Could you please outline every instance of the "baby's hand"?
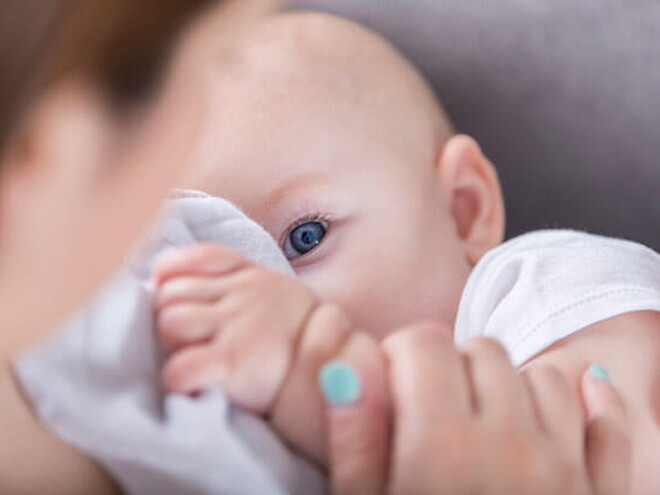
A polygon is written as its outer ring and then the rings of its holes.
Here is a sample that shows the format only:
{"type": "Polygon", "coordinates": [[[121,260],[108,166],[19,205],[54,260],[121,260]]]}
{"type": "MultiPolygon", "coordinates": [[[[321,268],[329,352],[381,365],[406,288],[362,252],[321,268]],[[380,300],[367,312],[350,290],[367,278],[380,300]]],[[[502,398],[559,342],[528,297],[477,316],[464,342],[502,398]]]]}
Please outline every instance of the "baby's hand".
{"type": "Polygon", "coordinates": [[[163,370],[163,383],[170,393],[191,393],[213,386],[220,386],[236,404],[250,411],[261,414],[269,413],[291,366],[300,331],[318,303],[314,295],[295,279],[253,263],[231,249],[222,246],[201,244],[180,249],[164,256],[156,266],[155,275],[158,291],[155,303],[157,331],[163,347],[170,357],[163,370]]]}
{"type": "MultiPolygon", "coordinates": [[[[181,249],[163,257],[156,269],[156,282],[159,289],[156,299],[157,333],[169,357],[163,371],[163,381],[167,391],[175,393],[192,393],[216,386],[221,387],[235,404],[266,417],[275,430],[296,450],[317,464],[324,465],[326,458],[324,406],[317,382],[318,371],[329,360],[338,358],[360,367],[373,383],[374,400],[386,401],[387,392],[383,381],[385,366],[384,357],[375,338],[354,330],[347,316],[338,307],[319,303],[311,291],[295,279],[250,262],[234,251],[215,245],[198,245],[181,249]]],[[[383,439],[388,436],[382,424],[383,439]]]]}

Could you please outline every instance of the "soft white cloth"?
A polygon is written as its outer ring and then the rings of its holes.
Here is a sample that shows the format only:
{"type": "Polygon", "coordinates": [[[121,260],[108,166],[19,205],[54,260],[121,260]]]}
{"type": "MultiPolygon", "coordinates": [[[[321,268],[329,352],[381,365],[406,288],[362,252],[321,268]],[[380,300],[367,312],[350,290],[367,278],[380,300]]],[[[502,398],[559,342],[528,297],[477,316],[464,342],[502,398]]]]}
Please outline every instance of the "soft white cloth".
{"type": "Polygon", "coordinates": [[[529,233],[507,242],[485,255],[472,272],[463,293],[455,327],[455,340],[459,343],[470,337],[483,335],[497,339],[507,348],[514,363],[520,365],[557,341],[589,325],[611,317],[633,311],[650,310],[660,311],[660,255],[649,248],[633,242],[566,230],[548,230],[529,233]]]}
{"type": "Polygon", "coordinates": [[[201,194],[190,193],[172,202],[169,212],[138,258],[110,284],[96,301],[50,342],[24,356],[17,364],[18,378],[44,424],[60,437],[100,461],[131,495],[280,495],[288,494],[313,495],[326,493],[325,481],[318,471],[290,452],[262,421],[232,406],[221,391],[214,390],[201,397],[164,396],[160,386],[159,369],[162,359],[153,335],[150,272],[154,259],[166,250],[201,241],[218,242],[237,249],[253,260],[290,274],[290,266],[274,241],[264,230],[227,202],[201,194]]]}
{"type": "MultiPolygon", "coordinates": [[[[327,488],[318,472],[288,451],[263,422],[231,406],[219,389],[198,398],[164,396],[159,386],[160,355],[152,332],[150,270],[155,256],[170,248],[200,241],[220,242],[234,247],[256,261],[289,273],[290,268],[274,241],[262,229],[225,201],[203,195],[174,200],[171,211],[138,259],[111,284],[97,301],[51,342],[29,353],[18,364],[18,376],[44,424],[56,434],[101,461],[132,495],[229,494],[233,495],[324,494],[327,488]]],[[[490,252],[475,268],[466,286],[459,310],[456,332],[458,342],[475,335],[489,335],[503,342],[518,364],[580,328],[613,315],[644,309],[660,310],[660,255],[638,244],[568,231],[543,231],[519,237],[490,252]]]]}

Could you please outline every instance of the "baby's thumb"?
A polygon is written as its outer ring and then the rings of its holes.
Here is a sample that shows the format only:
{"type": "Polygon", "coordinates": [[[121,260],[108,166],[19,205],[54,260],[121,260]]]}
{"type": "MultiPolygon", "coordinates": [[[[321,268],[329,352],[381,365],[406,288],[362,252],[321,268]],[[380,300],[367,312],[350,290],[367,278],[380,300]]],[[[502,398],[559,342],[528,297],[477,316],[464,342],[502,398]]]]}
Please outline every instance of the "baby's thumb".
{"type": "Polygon", "coordinates": [[[582,380],[582,391],[587,411],[586,446],[587,466],[594,495],[626,495],[630,493],[631,468],[631,429],[622,397],[612,384],[609,374],[601,365],[593,364],[584,374],[582,380]]]}

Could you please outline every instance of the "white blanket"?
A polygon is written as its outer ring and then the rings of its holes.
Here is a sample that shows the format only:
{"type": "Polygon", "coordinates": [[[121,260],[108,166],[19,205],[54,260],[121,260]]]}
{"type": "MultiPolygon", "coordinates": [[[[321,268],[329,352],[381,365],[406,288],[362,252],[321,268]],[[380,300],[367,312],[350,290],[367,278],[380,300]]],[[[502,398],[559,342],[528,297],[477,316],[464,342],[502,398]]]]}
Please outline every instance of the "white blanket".
{"type": "Polygon", "coordinates": [[[172,202],[169,211],[139,256],[107,287],[96,301],[47,344],[28,353],[17,364],[18,377],[44,424],[60,437],[100,461],[131,495],[273,495],[288,494],[311,495],[326,493],[325,481],[318,471],[290,452],[262,421],[232,406],[219,389],[199,397],[165,396],[160,386],[159,370],[162,360],[153,332],[150,273],[155,258],[167,250],[201,241],[221,243],[240,251],[250,259],[290,274],[290,266],[272,238],[259,226],[226,201],[198,193],[188,193],[172,202]]]}

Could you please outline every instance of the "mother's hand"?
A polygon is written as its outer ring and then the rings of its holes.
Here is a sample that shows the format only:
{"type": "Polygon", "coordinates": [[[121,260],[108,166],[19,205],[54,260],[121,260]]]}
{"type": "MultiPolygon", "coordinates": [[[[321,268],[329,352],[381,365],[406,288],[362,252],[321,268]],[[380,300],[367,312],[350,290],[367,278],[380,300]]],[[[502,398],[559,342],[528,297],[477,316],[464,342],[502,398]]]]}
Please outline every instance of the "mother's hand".
{"type": "Polygon", "coordinates": [[[560,373],[553,368],[541,367],[519,374],[510,363],[505,351],[495,342],[485,339],[470,340],[459,351],[436,325],[418,325],[396,333],[384,342],[383,349],[390,362],[390,382],[393,406],[393,425],[389,451],[382,437],[382,428],[373,428],[387,419],[389,411],[369,400],[369,383],[365,383],[361,401],[329,409],[330,472],[334,495],[413,495],[512,494],[622,495],[629,492],[630,451],[624,409],[614,389],[602,380],[585,375],[583,390],[590,418],[585,429],[580,406],[560,373]]]}

